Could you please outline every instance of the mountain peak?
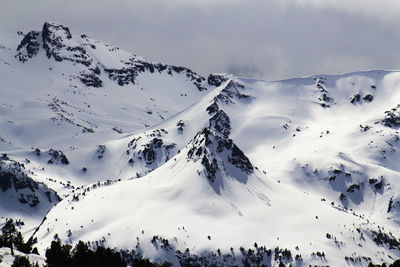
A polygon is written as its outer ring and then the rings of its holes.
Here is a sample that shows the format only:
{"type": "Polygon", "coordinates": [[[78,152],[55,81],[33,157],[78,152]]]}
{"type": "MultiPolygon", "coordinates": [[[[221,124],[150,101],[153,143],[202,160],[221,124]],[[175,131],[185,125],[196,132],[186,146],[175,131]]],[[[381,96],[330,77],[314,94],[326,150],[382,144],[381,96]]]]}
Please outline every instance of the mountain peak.
{"type": "Polygon", "coordinates": [[[79,73],[73,73],[73,78],[78,78],[85,85],[91,87],[102,87],[103,83],[101,76],[101,70],[104,70],[110,80],[114,81],[120,86],[135,85],[137,79],[140,74],[145,72],[162,74],[166,73],[171,76],[178,75],[184,76],[188,79],[196,86],[199,91],[206,91],[209,86],[213,87],[219,82],[212,79],[208,84],[205,78],[193,71],[185,67],[161,64],[148,62],[133,54],[121,50],[115,46],[111,46],[102,42],[93,40],[85,35],[73,37],[69,28],[61,24],[54,22],[45,22],[41,31],[31,31],[25,35],[23,39],[17,47],[17,52],[15,56],[19,61],[24,63],[38,54],[41,48],[43,48],[48,59],[53,59],[58,62],[70,62],[74,65],[79,65],[75,68],[79,73]],[[101,51],[96,50],[97,46],[102,47],[101,51]]]}
{"type": "MultiPolygon", "coordinates": [[[[209,126],[201,130],[188,145],[189,149],[187,153],[187,158],[196,161],[200,160],[204,168],[204,173],[211,183],[216,182],[218,176],[221,176],[217,173],[221,172],[235,178],[244,183],[248,180],[246,176],[254,172],[253,165],[247,157],[229,137],[231,130],[230,120],[227,114],[223,110],[219,109],[209,120],[209,126]],[[232,167],[236,168],[239,172],[232,170],[232,167]]],[[[218,192],[219,188],[214,188],[218,192]]],[[[218,184],[222,183],[218,180],[218,184]]]]}
{"type": "Polygon", "coordinates": [[[85,48],[77,42],[73,40],[69,28],[60,24],[45,22],[42,30],[43,48],[45,49],[47,57],[49,58],[53,57],[56,61],[61,61],[65,60],[70,61],[76,63],[82,64],[88,67],[92,64],[92,59],[89,55],[85,48]]]}
{"type": "Polygon", "coordinates": [[[68,27],[64,26],[61,24],[54,22],[45,22],[43,26],[42,31],[44,37],[42,38],[48,38],[49,35],[52,35],[57,36],[61,38],[71,39],[73,37],[72,36],[68,27]]]}

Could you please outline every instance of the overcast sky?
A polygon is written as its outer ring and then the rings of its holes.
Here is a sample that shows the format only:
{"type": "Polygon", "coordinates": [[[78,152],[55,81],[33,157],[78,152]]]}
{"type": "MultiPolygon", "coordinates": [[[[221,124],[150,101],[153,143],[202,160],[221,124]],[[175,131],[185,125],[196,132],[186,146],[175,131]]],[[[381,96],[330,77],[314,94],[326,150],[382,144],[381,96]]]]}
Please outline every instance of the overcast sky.
{"type": "Polygon", "coordinates": [[[216,72],[225,72],[271,80],[325,73],[335,74],[368,69],[400,69],[400,1],[394,0],[148,0],[1,0],[0,15],[0,28],[4,30],[40,30],[45,20],[56,21],[70,27],[72,34],[86,34],[96,39],[103,40],[150,60],[171,64],[186,66],[204,75],[216,72]]]}

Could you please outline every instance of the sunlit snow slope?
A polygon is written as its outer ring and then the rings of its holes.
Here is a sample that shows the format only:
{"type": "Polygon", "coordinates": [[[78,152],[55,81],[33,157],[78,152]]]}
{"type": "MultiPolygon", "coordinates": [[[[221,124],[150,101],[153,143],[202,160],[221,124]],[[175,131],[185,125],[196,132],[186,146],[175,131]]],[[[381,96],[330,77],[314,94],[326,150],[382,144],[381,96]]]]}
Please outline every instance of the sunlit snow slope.
{"type": "MultiPolygon", "coordinates": [[[[189,254],[204,255],[195,261],[200,264],[232,265],[261,264],[272,266],[280,264],[342,266],[389,262],[400,257],[400,170],[399,166],[400,132],[400,73],[395,71],[373,71],[336,75],[321,75],[281,81],[265,81],[241,78],[228,75],[211,75],[206,79],[185,68],[149,63],[138,57],[84,36],[74,38],[66,27],[46,22],[42,31],[21,36],[5,33],[1,59],[8,63],[1,67],[2,88],[0,132],[2,153],[8,153],[1,161],[5,166],[25,163],[18,171],[41,185],[39,192],[43,195],[53,194],[52,202],[47,201],[40,213],[42,217],[50,210],[33,236],[38,239],[37,245],[42,254],[56,235],[64,241],[73,244],[80,240],[131,251],[160,263],[168,261],[176,265],[183,265],[189,254]]],[[[7,211],[0,203],[0,212],[29,220],[30,233],[39,223],[24,209],[16,215],[7,211]]],[[[9,189],[0,192],[3,200],[9,189]]]]}

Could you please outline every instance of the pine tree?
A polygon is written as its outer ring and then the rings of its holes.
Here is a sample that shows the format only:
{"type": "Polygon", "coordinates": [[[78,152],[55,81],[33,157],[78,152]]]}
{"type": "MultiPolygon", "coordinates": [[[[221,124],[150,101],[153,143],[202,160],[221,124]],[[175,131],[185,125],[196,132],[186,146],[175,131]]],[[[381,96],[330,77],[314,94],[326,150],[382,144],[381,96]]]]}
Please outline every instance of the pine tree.
{"type": "Polygon", "coordinates": [[[16,256],[13,263],[11,267],[33,267],[33,265],[29,262],[28,258],[27,258],[23,256],[16,256]]]}
{"type": "Polygon", "coordinates": [[[71,263],[71,246],[69,245],[61,245],[61,241],[59,239],[55,241],[52,241],[51,246],[50,248],[46,249],[46,261],[48,265],[48,267],[67,267],[72,266],[71,263]]]}
{"type": "Polygon", "coordinates": [[[10,220],[7,220],[5,225],[3,226],[2,231],[2,237],[4,246],[9,247],[11,250],[11,254],[14,255],[14,245],[19,241],[22,236],[18,231],[17,230],[12,219],[8,219],[10,220]],[[18,232],[20,235],[19,237],[18,232]]]}
{"type": "Polygon", "coordinates": [[[73,265],[73,266],[80,267],[92,266],[92,264],[94,257],[94,252],[88,248],[88,245],[82,241],[79,241],[76,245],[73,251],[72,261],[73,265]]]}

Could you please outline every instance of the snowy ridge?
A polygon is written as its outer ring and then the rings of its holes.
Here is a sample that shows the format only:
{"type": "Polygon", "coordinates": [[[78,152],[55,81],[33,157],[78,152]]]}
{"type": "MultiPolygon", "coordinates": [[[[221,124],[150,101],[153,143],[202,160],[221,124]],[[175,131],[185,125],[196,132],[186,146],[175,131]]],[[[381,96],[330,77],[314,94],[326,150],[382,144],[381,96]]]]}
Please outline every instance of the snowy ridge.
{"type": "Polygon", "coordinates": [[[49,133],[44,147],[48,147],[51,138],[54,144],[64,143],[63,138],[70,139],[72,135],[78,141],[73,145],[78,147],[82,138],[86,143],[92,134],[98,135],[105,141],[114,138],[115,134],[135,131],[155,124],[173,115],[177,112],[193,103],[209,89],[215,87],[208,84],[204,78],[186,68],[147,62],[139,57],[99,41],[93,40],[86,36],[77,37],[72,35],[67,27],[54,23],[45,23],[41,31],[33,31],[24,36],[22,40],[18,41],[19,36],[13,36],[8,33],[2,33],[3,44],[1,44],[2,76],[4,88],[20,88],[20,90],[7,90],[2,105],[2,114],[9,114],[23,102],[25,107],[18,111],[24,119],[29,119],[32,114],[37,114],[35,118],[35,127],[40,121],[42,129],[47,128],[52,129],[35,136],[29,122],[17,121],[15,125],[7,116],[2,121],[4,148],[41,147],[40,141],[44,134],[49,133]],[[25,139],[21,136],[16,140],[12,140],[16,130],[21,135],[25,131],[30,132],[28,145],[20,142],[25,139]],[[25,84],[30,84],[29,92],[35,92],[26,95],[25,84]],[[23,130],[19,130],[18,123],[23,123],[23,130]],[[89,133],[89,137],[81,134],[89,133]]]}
{"type": "MultiPolygon", "coordinates": [[[[400,202],[399,161],[400,95],[397,89],[400,84],[400,73],[395,71],[378,71],[358,72],[341,75],[322,75],[279,81],[265,81],[235,77],[224,74],[212,74],[206,79],[186,68],[148,62],[137,56],[86,36],[73,37],[68,28],[56,23],[45,23],[41,31],[33,31],[25,35],[4,33],[0,43],[0,74],[4,84],[0,106],[0,151],[7,154],[16,165],[24,164],[24,170],[31,182],[40,184],[37,194],[43,208],[34,217],[30,206],[33,200],[25,196],[27,203],[13,202],[24,208],[17,214],[5,209],[5,202],[0,202],[3,217],[23,218],[27,223],[24,232],[27,240],[36,226],[37,247],[42,254],[56,235],[65,242],[74,244],[80,240],[90,242],[91,246],[105,245],[147,257],[161,264],[166,260],[178,266],[189,262],[207,265],[279,264],[339,266],[389,262],[400,257],[400,202]],[[46,201],[48,193],[52,201],[46,201]]],[[[9,158],[1,162],[9,166],[9,158]]]]}

